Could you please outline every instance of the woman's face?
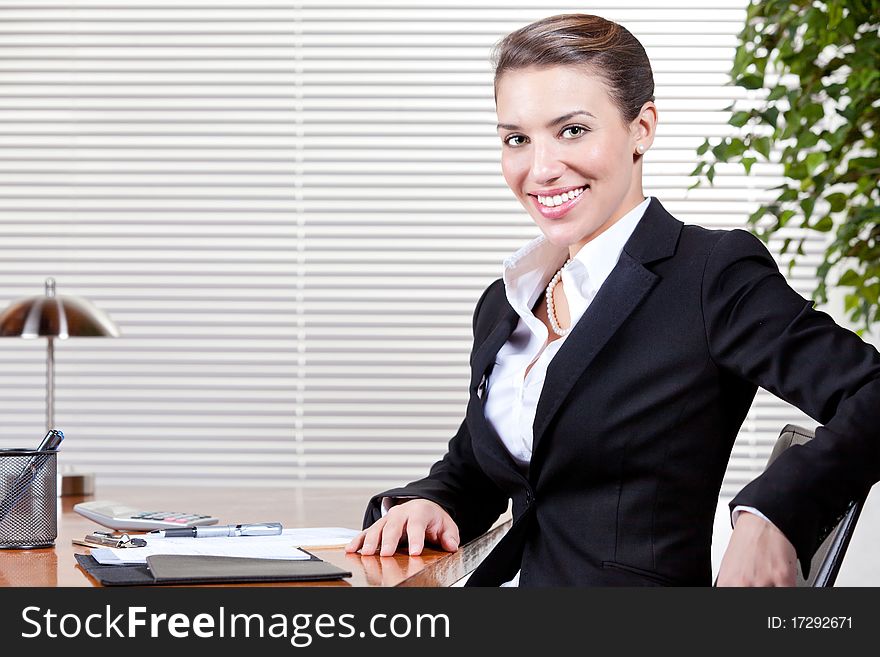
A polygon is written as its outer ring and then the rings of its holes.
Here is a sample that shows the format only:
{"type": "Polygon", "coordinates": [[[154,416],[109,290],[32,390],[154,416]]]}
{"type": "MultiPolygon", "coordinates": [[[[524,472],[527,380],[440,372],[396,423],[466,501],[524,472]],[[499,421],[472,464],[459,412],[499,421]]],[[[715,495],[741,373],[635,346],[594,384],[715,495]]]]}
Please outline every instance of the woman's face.
{"type": "Polygon", "coordinates": [[[653,141],[656,111],[653,103],[647,102],[640,116],[628,126],[623,125],[619,110],[613,103],[603,80],[582,67],[557,66],[550,68],[529,68],[504,72],[496,87],[496,105],[499,135],[502,142],[502,170],[506,182],[549,241],[555,245],[568,247],[572,256],[586,243],[603,232],[644,199],[641,182],[641,158],[636,157],[636,146],[640,143],[647,149],[653,141]]]}

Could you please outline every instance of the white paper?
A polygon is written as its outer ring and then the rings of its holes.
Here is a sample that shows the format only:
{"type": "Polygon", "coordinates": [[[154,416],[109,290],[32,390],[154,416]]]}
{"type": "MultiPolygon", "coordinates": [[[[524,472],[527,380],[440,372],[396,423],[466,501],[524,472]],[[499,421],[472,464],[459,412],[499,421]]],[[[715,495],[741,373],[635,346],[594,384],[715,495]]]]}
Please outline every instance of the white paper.
{"type": "Polygon", "coordinates": [[[275,559],[309,559],[310,555],[297,548],[313,546],[344,546],[359,532],[354,529],[332,528],[300,528],[283,530],[281,535],[259,536],[190,538],[167,538],[145,535],[139,537],[147,540],[147,546],[140,548],[92,548],[91,555],[102,565],[145,564],[147,557],[158,554],[218,556],[275,559]]]}
{"type": "Polygon", "coordinates": [[[343,547],[349,543],[361,531],[351,529],[336,527],[313,527],[309,528],[296,528],[284,530],[283,535],[290,536],[296,546],[303,547],[343,547]]]}

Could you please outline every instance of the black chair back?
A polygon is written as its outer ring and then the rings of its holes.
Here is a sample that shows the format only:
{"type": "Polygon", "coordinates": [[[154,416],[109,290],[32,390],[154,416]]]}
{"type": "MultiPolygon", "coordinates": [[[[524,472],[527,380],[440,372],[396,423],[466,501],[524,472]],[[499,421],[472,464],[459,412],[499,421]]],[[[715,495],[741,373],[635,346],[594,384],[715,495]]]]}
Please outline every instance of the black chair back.
{"type": "MultiPolygon", "coordinates": [[[[829,587],[833,586],[867,495],[851,501],[848,508],[817,549],[811,561],[809,577],[805,579],[799,563],[796,587],[829,587]]],[[[784,450],[793,445],[806,443],[814,437],[813,431],[789,423],[782,430],[767,463],[768,467],[784,450]]]]}

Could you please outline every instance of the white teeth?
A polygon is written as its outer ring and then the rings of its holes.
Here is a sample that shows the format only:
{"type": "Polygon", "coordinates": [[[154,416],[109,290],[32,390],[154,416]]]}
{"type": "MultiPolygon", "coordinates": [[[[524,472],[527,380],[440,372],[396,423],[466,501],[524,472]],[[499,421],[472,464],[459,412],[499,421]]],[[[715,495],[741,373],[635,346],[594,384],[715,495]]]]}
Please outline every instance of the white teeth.
{"type": "Polygon", "coordinates": [[[587,187],[583,187],[561,194],[552,196],[544,196],[538,195],[537,198],[539,203],[547,207],[554,207],[578,197],[587,187]]]}

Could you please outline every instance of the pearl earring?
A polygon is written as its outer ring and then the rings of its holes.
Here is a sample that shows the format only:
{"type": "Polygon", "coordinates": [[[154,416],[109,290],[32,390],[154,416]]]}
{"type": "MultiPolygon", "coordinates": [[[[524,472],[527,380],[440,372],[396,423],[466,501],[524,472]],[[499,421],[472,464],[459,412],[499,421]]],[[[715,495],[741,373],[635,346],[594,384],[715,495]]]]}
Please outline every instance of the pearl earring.
{"type": "Polygon", "coordinates": [[[636,148],[636,149],[639,154],[643,154],[645,150],[645,148],[642,144],[638,144],[636,148]]]}

